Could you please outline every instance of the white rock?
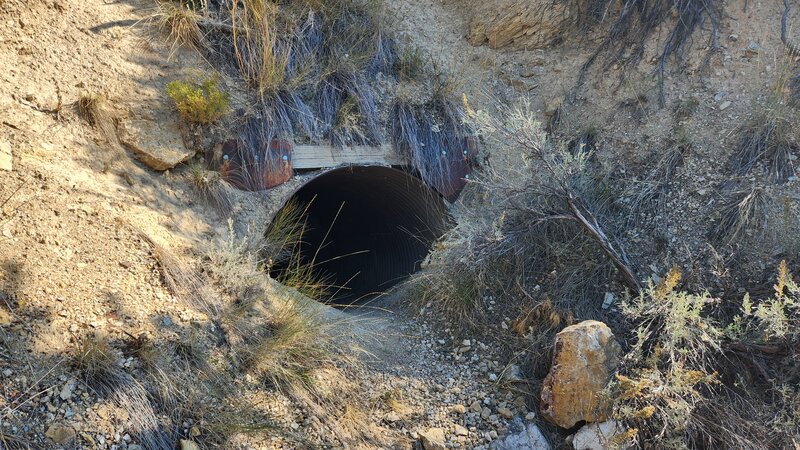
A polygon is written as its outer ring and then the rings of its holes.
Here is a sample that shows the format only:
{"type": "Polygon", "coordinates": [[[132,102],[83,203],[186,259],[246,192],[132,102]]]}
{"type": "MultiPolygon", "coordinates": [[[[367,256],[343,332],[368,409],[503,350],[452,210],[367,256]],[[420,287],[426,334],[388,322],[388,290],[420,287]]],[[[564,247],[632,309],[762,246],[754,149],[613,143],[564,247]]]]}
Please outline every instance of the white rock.
{"type": "Polygon", "coordinates": [[[531,423],[527,425],[523,431],[514,434],[510,434],[495,444],[492,448],[496,450],[550,450],[550,446],[542,433],[536,425],[531,423]]]}
{"type": "Polygon", "coordinates": [[[732,105],[730,101],[726,101],[722,103],[721,103],[718,110],[723,111],[732,105]]]}
{"type": "Polygon", "coordinates": [[[65,401],[70,399],[72,396],[73,390],[75,385],[75,381],[68,381],[62,388],[59,395],[60,398],[65,401]]]}
{"type": "Polygon", "coordinates": [[[619,448],[619,443],[614,442],[614,437],[625,431],[624,427],[616,421],[605,421],[607,422],[588,424],[582,427],[575,435],[573,439],[572,444],[575,450],[605,450],[613,448],[619,448]]]}

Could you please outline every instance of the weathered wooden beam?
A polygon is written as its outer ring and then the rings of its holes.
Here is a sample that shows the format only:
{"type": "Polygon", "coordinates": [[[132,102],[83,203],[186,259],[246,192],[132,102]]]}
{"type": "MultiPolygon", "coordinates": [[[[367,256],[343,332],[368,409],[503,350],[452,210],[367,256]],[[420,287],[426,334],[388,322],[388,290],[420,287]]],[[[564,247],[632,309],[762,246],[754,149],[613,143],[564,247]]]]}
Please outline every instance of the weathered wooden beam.
{"type": "Polygon", "coordinates": [[[317,169],[334,167],[345,164],[372,164],[395,165],[405,165],[404,160],[395,153],[391,145],[385,144],[377,147],[367,146],[355,146],[339,148],[331,145],[295,145],[292,149],[291,164],[293,169],[317,169]]]}

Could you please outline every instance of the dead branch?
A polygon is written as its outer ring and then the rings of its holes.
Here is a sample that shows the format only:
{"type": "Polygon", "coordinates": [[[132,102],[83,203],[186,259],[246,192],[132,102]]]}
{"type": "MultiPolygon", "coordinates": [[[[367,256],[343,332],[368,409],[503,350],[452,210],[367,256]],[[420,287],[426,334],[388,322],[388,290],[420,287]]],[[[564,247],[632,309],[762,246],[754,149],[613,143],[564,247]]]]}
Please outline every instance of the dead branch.
{"type": "Polygon", "coordinates": [[[633,272],[626,262],[623,254],[616,250],[614,246],[608,238],[593,215],[589,211],[585,216],[580,210],[576,205],[574,196],[571,192],[567,192],[567,203],[572,213],[576,219],[589,234],[592,238],[598,242],[604,252],[609,258],[614,266],[622,273],[623,279],[626,285],[638,294],[642,291],[641,284],[636,278],[633,272]],[[587,219],[586,215],[588,215],[590,219],[587,219]]]}

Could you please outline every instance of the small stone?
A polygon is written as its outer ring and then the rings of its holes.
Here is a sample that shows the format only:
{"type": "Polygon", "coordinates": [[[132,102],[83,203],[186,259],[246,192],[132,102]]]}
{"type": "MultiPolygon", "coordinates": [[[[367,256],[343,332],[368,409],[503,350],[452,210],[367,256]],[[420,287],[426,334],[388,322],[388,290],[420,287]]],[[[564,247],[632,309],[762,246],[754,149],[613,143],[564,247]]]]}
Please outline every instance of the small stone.
{"type": "MultiPolygon", "coordinates": [[[[80,435],[81,437],[88,446],[90,448],[94,448],[96,447],[96,443],[93,437],[89,434],[85,432],[81,432],[80,435]]],[[[128,450],[132,450],[131,446],[128,450]]]]}
{"type": "Polygon", "coordinates": [[[199,446],[193,441],[189,440],[182,439],[181,441],[180,439],[180,450],[200,450],[199,446]]]}
{"type": "Polygon", "coordinates": [[[513,412],[508,408],[502,407],[504,408],[498,408],[497,411],[498,414],[507,419],[511,419],[513,416],[513,412]]]}
{"type": "Polygon", "coordinates": [[[196,437],[200,436],[201,433],[198,427],[194,426],[190,428],[189,432],[189,436],[192,437],[196,437]]]}
{"type": "Polygon", "coordinates": [[[458,424],[454,424],[454,431],[455,435],[460,436],[468,436],[470,431],[466,428],[458,424]]]}
{"type": "Polygon", "coordinates": [[[397,413],[393,411],[390,412],[383,417],[386,422],[393,423],[398,421],[402,419],[401,418],[398,413],[397,413]]]}
{"type": "Polygon", "coordinates": [[[143,163],[152,169],[158,171],[164,171],[172,168],[193,156],[194,152],[186,148],[180,134],[179,127],[174,116],[165,111],[160,119],[148,120],[125,120],[121,122],[119,127],[121,142],[143,163]]]}
{"type": "Polygon", "coordinates": [[[462,341],[462,346],[469,347],[471,346],[471,341],[468,339],[466,339],[462,341]]]}
{"type": "Polygon", "coordinates": [[[59,396],[62,400],[66,401],[70,399],[72,397],[72,393],[75,385],[74,382],[70,381],[63,386],[59,394],[59,396]]]}
{"type": "Polygon", "coordinates": [[[439,428],[431,428],[419,433],[419,435],[424,450],[446,450],[447,448],[445,444],[445,434],[443,429],[439,428]]]}
{"type": "Polygon", "coordinates": [[[57,444],[64,444],[71,441],[75,438],[76,434],[75,430],[71,427],[63,425],[58,424],[54,424],[49,427],[46,432],[45,436],[52,441],[57,444]]]}
{"type": "Polygon", "coordinates": [[[487,407],[484,407],[481,411],[481,418],[486,419],[488,419],[491,414],[491,410],[487,407]]]}
{"type": "Polygon", "coordinates": [[[496,382],[498,379],[497,375],[493,373],[490,373],[488,376],[489,381],[494,382],[496,382]]]}
{"type": "Polygon", "coordinates": [[[471,404],[470,409],[471,411],[476,412],[480,412],[482,408],[481,402],[476,400],[476,401],[471,404]]]}
{"type": "Polygon", "coordinates": [[[730,101],[726,101],[722,103],[721,103],[718,110],[723,111],[732,105],[730,101]]]}
{"type": "Polygon", "coordinates": [[[458,404],[453,406],[452,411],[457,414],[464,414],[466,410],[465,406],[461,404],[458,404]]]}
{"type": "Polygon", "coordinates": [[[14,372],[10,369],[5,369],[3,372],[3,376],[6,377],[10,377],[13,373],[14,372]]]}
{"type": "Polygon", "coordinates": [[[563,99],[559,97],[560,98],[555,98],[548,100],[545,104],[545,116],[549,117],[553,117],[560,109],[562,105],[563,99]]]}

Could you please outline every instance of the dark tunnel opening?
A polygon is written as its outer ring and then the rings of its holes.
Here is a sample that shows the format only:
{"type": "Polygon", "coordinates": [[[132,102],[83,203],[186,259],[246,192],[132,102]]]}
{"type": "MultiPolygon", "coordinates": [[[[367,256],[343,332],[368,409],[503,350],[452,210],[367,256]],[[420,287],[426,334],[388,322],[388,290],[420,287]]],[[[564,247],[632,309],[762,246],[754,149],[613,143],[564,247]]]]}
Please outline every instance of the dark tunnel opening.
{"type": "MultiPolygon", "coordinates": [[[[304,264],[311,264],[315,278],[324,280],[329,287],[324,300],[339,304],[351,304],[365,301],[385,291],[417,271],[434,243],[445,231],[449,223],[446,206],[441,196],[427,186],[418,178],[401,170],[380,166],[352,166],[327,171],[309,181],[296,191],[287,204],[293,204],[303,215],[301,219],[305,225],[302,240],[293,250],[304,264]]],[[[270,272],[273,277],[280,280],[287,269],[287,261],[277,261],[270,272]]]]}

